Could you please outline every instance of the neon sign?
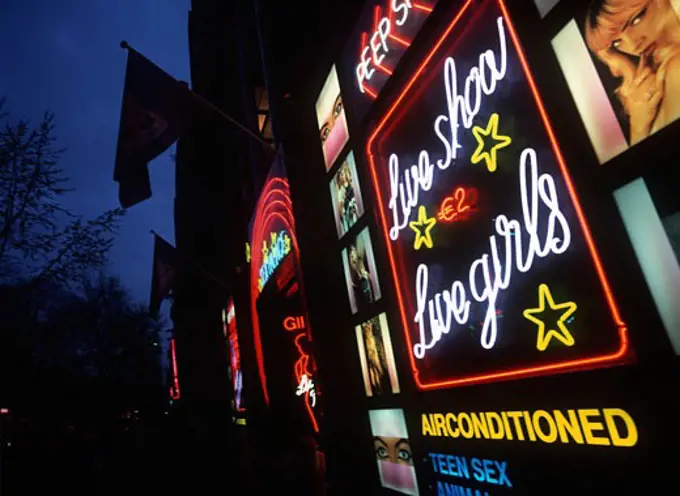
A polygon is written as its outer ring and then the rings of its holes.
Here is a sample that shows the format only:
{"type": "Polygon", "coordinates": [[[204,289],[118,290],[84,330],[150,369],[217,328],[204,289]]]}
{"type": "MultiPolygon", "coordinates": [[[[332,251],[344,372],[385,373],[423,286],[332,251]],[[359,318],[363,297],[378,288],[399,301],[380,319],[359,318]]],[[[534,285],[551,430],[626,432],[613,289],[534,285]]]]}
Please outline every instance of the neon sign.
{"type": "Polygon", "coordinates": [[[172,374],[172,383],[170,387],[170,396],[172,400],[180,400],[181,394],[179,383],[177,362],[176,353],[176,349],[175,340],[173,337],[170,341],[171,358],[172,374]]]}
{"type": "Polygon", "coordinates": [[[316,396],[315,387],[313,382],[307,374],[303,374],[300,378],[298,387],[296,391],[296,395],[299,396],[306,394],[308,394],[311,399],[311,406],[315,408],[316,402],[316,396]]]}
{"type": "Polygon", "coordinates": [[[222,314],[223,330],[229,347],[230,355],[230,360],[231,378],[233,390],[233,406],[236,411],[242,412],[246,410],[242,406],[242,400],[243,380],[240,359],[240,349],[238,339],[238,332],[236,323],[234,302],[230,300],[226,312],[222,309],[222,314]]]}
{"type": "Polygon", "coordinates": [[[287,316],[283,321],[283,326],[286,331],[290,331],[297,330],[305,328],[304,317],[302,316],[292,317],[294,316],[287,316]]]}
{"type": "Polygon", "coordinates": [[[442,222],[451,223],[458,221],[467,220],[473,212],[477,211],[477,190],[474,188],[469,188],[457,187],[453,194],[445,197],[440,206],[437,215],[437,219],[442,222]]]}
{"type": "Polygon", "coordinates": [[[448,387],[591,367],[630,360],[626,331],[563,160],[508,15],[503,0],[468,1],[460,8],[372,132],[366,147],[402,323],[416,384],[422,389],[448,387]],[[454,229],[435,228],[435,222],[450,223],[466,219],[454,229]],[[483,211],[476,208],[477,193],[486,200],[483,211]],[[431,123],[416,128],[403,122],[431,123]]]}
{"type": "Polygon", "coordinates": [[[268,244],[266,238],[262,243],[262,264],[259,270],[258,288],[260,292],[275,270],[291,249],[291,240],[287,232],[284,230],[279,233],[270,233],[270,243],[268,244]]]}
{"type": "Polygon", "coordinates": [[[438,0],[371,0],[359,18],[344,52],[341,63],[338,68],[343,92],[343,102],[348,106],[353,107],[353,115],[360,120],[364,113],[376,98],[394,71],[436,4],[438,0]]]}

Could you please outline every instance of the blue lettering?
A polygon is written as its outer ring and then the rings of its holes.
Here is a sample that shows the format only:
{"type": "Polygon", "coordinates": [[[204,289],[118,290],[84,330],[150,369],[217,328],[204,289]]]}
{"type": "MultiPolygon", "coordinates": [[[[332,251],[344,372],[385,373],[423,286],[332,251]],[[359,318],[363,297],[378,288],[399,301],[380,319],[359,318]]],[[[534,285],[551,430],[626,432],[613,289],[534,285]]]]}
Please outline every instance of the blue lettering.
{"type": "Polygon", "coordinates": [[[473,473],[474,479],[479,482],[483,482],[486,480],[484,471],[482,468],[482,462],[476,458],[471,459],[471,464],[473,469],[473,473]]]}
{"type": "Polygon", "coordinates": [[[469,488],[444,482],[438,481],[437,484],[437,496],[489,496],[488,492],[469,488]]]}

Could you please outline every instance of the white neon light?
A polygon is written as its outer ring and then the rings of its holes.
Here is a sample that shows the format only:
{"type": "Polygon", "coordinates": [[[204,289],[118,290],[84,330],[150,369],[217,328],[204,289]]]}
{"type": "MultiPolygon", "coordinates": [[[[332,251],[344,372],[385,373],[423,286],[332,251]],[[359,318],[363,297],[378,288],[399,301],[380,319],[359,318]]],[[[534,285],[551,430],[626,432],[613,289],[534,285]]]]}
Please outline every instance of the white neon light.
{"type": "MultiPolygon", "coordinates": [[[[368,45],[364,47],[361,53],[359,62],[356,67],[355,72],[357,79],[359,90],[365,94],[364,81],[369,81],[375,72],[371,65],[376,66],[382,63],[382,62],[390,50],[387,43],[389,35],[393,31],[391,22],[389,17],[382,17],[378,23],[376,29],[371,36],[368,45]]],[[[392,0],[390,6],[393,13],[402,15],[395,22],[396,26],[401,27],[407,22],[412,5],[410,0],[405,0],[401,2],[397,0],[392,0]]]]}
{"type": "Polygon", "coordinates": [[[308,392],[311,399],[311,406],[315,407],[316,396],[315,393],[315,387],[312,379],[311,379],[305,374],[303,374],[300,379],[300,382],[296,391],[296,395],[300,396],[308,392]]]}
{"type": "Polygon", "coordinates": [[[527,273],[532,267],[535,259],[564,253],[570,245],[571,235],[568,223],[560,207],[554,179],[549,173],[538,174],[538,164],[536,152],[529,147],[522,152],[519,171],[522,220],[510,219],[503,214],[497,216],[494,223],[495,233],[489,237],[489,251],[471,263],[468,275],[468,291],[460,280],[454,281],[450,290],[443,290],[428,298],[428,278],[429,270],[427,264],[420,264],[417,269],[415,286],[417,306],[414,322],[418,325],[420,341],[413,346],[414,355],[420,359],[441,340],[442,336],[452,331],[452,318],[461,326],[468,324],[472,300],[487,305],[480,341],[481,346],[486,349],[494,348],[497,340],[497,327],[496,304],[499,293],[509,287],[514,267],[518,272],[527,273]],[[542,220],[547,213],[547,221],[542,220]],[[555,231],[559,224],[559,232],[555,231]],[[539,233],[539,218],[541,227],[539,233]]]}
{"type": "MultiPolygon", "coordinates": [[[[490,48],[480,54],[478,65],[471,68],[465,80],[463,94],[458,94],[457,66],[453,57],[448,57],[445,62],[444,81],[447,105],[447,112],[436,117],[433,124],[434,131],[444,147],[444,157],[436,160],[437,169],[445,170],[457,159],[458,151],[461,147],[459,143],[459,132],[460,122],[467,130],[472,127],[473,121],[480,109],[483,95],[490,96],[495,92],[498,82],[504,79],[507,71],[507,44],[503,17],[499,17],[497,21],[500,49],[500,63],[498,63],[494,52],[490,48]]],[[[389,231],[390,238],[395,242],[399,237],[400,231],[408,226],[412,210],[419,204],[418,199],[420,190],[427,192],[431,189],[434,177],[434,165],[430,158],[430,153],[423,149],[418,155],[418,162],[404,169],[402,178],[400,174],[399,157],[394,153],[389,156],[390,192],[389,208],[392,212],[393,224],[389,231]]]]}

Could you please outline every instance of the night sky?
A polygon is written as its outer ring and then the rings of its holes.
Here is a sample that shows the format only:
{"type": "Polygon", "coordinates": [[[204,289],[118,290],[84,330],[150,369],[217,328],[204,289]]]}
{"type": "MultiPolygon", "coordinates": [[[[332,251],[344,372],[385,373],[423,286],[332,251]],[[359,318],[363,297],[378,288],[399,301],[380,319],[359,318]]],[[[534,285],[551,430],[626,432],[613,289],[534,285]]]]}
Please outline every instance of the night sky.
{"type": "MultiPolygon", "coordinates": [[[[191,0],[0,0],[0,95],[7,98],[5,109],[15,118],[24,117],[36,125],[45,110],[55,112],[59,145],[69,148],[60,164],[70,178],[75,191],[66,198],[65,205],[77,214],[92,218],[104,211],[118,206],[118,185],[112,180],[126,60],[126,52],[118,46],[122,38],[176,78],[189,81],[187,20],[191,0]]],[[[174,165],[169,157],[175,146],[150,164],[153,198],[130,209],[122,224],[119,237],[111,254],[109,272],[120,277],[136,299],[146,303],[149,297],[153,251],[151,228],[174,244],[173,209],[174,187],[174,165]]]]}

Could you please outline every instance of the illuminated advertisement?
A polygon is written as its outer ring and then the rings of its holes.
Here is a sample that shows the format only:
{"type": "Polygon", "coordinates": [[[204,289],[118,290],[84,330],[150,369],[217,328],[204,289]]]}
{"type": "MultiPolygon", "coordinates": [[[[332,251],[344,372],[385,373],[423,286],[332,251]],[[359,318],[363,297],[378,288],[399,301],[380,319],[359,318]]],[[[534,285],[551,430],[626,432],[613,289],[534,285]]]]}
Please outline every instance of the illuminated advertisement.
{"type": "Polygon", "coordinates": [[[386,314],[383,313],[362,323],[355,328],[365,390],[367,396],[386,394],[395,394],[400,392],[390,335],[386,314]]]}
{"type": "Polygon", "coordinates": [[[680,4],[671,0],[581,0],[568,2],[573,17],[552,40],[553,48],[592,145],[600,163],[604,163],[680,118],[680,4]]]}
{"type": "Polygon", "coordinates": [[[374,302],[380,299],[381,293],[376,266],[375,257],[368,227],[365,227],[342,253],[343,262],[350,305],[353,314],[365,310],[374,302]]]}
{"type": "Polygon", "coordinates": [[[403,410],[399,409],[386,409],[369,411],[369,416],[380,480],[382,486],[399,492],[403,494],[417,496],[419,493],[411,448],[403,410]]]}
{"type": "Polygon", "coordinates": [[[348,126],[336,68],[333,66],[328,76],[316,102],[316,112],[324,158],[327,171],[332,167],[349,138],[348,126]]]}
{"type": "Polygon", "coordinates": [[[338,169],[330,183],[330,191],[338,236],[340,238],[353,226],[364,213],[364,206],[355,162],[354,153],[350,152],[346,159],[338,169]]]}
{"type": "Polygon", "coordinates": [[[232,382],[233,392],[233,402],[232,406],[236,412],[241,412],[245,411],[242,404],[243,377],[241,365],[239,342],[234,303],[230,298],[226,311],[222,310],[223,327],[228,346],[230,359],[230,378],[232,382]]]}
{"type": "Polygon", "coordinates": [[[365,145],[392,276],[395,283],[400,319],[416,386],[422,390],[555,373],[621,363],[631,359],[626,330],[579,201],[504,3],[500,0],[468,1],[450,17],[444,30],[375,127],[365,145]]]}
{"type": "Polygon", "coordinates": [[[398,64],[434,8],[438,0],[375,0],[368,3],[354,29],[342,57],[342,83],[346,93],[347,105],[351,106],[353,113],[352,117],[358,122],[362,118],[395,70],[398,64]]]}

